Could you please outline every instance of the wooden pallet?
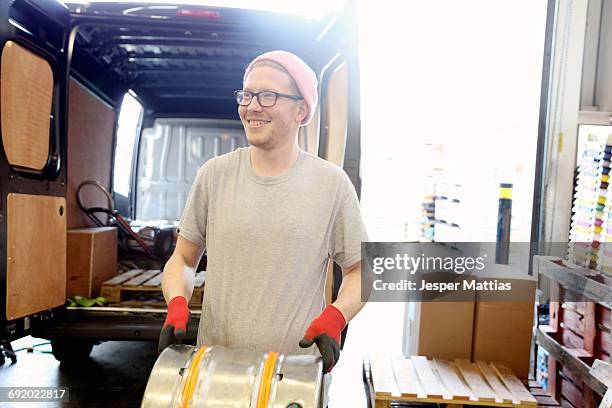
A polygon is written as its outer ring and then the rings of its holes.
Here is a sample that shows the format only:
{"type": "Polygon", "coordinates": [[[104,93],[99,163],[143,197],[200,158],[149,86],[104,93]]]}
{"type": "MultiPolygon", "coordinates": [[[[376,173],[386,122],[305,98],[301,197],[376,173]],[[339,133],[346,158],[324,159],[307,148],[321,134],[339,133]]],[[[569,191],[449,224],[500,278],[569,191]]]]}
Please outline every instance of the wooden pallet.
{"type": "Polygon", "coordinates": [[[449,407],[461,407],[468,405],[503,407],[535,408],[539,405],[536,399],[510,369],[498,363],[487,363],[481,360],[475,363],[457,358],[454,362],[436,359],[429,360],[425,357],[415,356],[408,358],[397,356],[372,358],[364,362],[364,373],[369,363],[376,408],[390,407],[392,402],[412,402],[445,404],[449,407]]]}
{"type": "MultiPolygon", "coordinates": [[[[152,306],[165,307],[166,305],[162,295],[161,283],[163,274],[161,270],[149,270],[135,269],[120,274],[102,283],[101,288],[101,296],[105,297],[112,304],[120,304],[124,306],[152,306]]],[[[205,271],[201,271],[196,274],[193,294],[189,304],[190,307],[197,308],[202,306],[205,275],[205,271]]]]}

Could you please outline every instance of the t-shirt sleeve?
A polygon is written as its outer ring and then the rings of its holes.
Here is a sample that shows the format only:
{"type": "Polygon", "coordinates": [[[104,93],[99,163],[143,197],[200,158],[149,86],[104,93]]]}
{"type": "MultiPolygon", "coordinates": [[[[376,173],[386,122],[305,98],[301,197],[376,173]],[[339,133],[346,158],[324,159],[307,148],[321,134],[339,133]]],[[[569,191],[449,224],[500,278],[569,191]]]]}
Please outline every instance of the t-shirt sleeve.
{"type": "Polygon", "coordinates": [[[209,199],[210,185],[213,160],[210,160],[203,165],[199,169],[188,196],[179,224],[179,235],[194,243],[204,246],[206,245],[206,233],[209,199]]]}
{"type": "Polygon", "coordinates": [[[361,260],[361,241],[367,241],[367,234],[361,214],[359,201],[354,187],[347,175],[344,174],[342,185],[340,187],[341,194],[338,207],[333,222],[330,244],[330,257],[343,268],[348,268],[361,260]]]}

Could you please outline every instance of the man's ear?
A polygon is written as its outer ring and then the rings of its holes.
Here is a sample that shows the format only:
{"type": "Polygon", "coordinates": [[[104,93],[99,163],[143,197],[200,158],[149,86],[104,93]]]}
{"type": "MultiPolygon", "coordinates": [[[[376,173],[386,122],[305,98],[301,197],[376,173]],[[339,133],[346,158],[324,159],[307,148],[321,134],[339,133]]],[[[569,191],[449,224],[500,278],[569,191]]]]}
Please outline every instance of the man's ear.
{"type": "Polygon", "coordinates": [[[308,112],[306,103],[302,100],[303,101],[300,101],[298,113],[297,118],[298,123],[301,124],[304,120],[306,117],[308,112]]]}

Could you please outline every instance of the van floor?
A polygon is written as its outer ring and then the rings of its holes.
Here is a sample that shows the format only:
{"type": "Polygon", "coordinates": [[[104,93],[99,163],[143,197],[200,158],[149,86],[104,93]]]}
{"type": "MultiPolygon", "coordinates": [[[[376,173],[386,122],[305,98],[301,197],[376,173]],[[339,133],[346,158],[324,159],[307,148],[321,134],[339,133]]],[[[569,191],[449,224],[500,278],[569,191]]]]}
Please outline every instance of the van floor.
{"type": "MultiPolygon", "coordinates": [[[[74,368],[61,366],[52,354],[36,351],[30,354],[24,350],[17,352],[17,363],[12,365],[9,359],[0,367],[0,387],[46,386],[44,387],[64,386],[69,388],[69,403],[10,404],[0,403],[2,407],[28,406],[33,407],[56,407],[125,408],[139,407],[149,375],[157,358],[156,352],[157,343],[148,341],[110,341],[94,346],[91,357],[74,368]]],[[[15,350],[25,346],[45,342],[43,339],[34,339],[30,337],[11,344],[15,350]]],[[[36,350],[49,350],[51,347],[37,347],[36,350]]]]}

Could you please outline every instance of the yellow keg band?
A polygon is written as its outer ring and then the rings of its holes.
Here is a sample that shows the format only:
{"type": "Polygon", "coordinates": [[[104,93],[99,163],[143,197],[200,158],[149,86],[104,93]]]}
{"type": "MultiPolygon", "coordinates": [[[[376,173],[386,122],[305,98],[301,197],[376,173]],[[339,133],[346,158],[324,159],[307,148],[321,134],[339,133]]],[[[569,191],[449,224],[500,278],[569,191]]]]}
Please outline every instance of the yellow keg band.
{"type": "Polygon", "coordinates": [[[272,379],[275,373],[276,362],[277,362],[280,353],[274,352],[269,352],[266,357],[260,383],[256,408],[268,408],[268,403],[272,379]]]}
{"type": "Polygon", "coordinates": [[[184,383],[181,396],[181,408],[188,408],[195,389],[195,385],[198,378],[202,360],[203,360],[205,353],[208,349],[208,347],[204,346],[197,350],[193,358],[189,367],[185,383],[184,383]]]}
{"type": "Polygon", "coordinates": [[[500,193],[499,198],[506,199],[512,199],[512,188],[503,187],[501,188],[500,189],[500,193]]]}

